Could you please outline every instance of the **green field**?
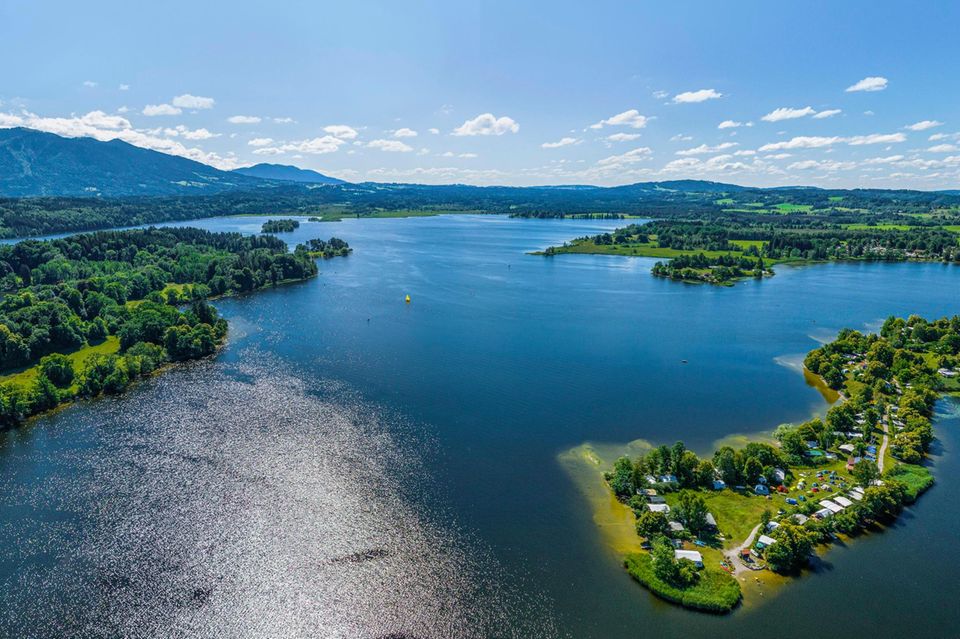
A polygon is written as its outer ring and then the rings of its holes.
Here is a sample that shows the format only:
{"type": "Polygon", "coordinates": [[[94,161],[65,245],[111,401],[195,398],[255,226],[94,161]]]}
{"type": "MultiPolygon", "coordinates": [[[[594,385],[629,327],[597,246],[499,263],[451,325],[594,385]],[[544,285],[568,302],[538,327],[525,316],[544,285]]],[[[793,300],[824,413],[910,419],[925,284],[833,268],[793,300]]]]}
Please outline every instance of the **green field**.
{"type": "MultiPolygon", "coordinates": [[[[66,353],[76,371],[80,370],[84,361],[90,356],[96,354],[107,355],[117,353],[120,347],[119,338],[112,335],[99,344],[84,347],[71,353],[66,353]]],[[[38,373],[37,365],[0,375],[0,383],[13,383],[25,387],[33,383],[38,373]]]]}

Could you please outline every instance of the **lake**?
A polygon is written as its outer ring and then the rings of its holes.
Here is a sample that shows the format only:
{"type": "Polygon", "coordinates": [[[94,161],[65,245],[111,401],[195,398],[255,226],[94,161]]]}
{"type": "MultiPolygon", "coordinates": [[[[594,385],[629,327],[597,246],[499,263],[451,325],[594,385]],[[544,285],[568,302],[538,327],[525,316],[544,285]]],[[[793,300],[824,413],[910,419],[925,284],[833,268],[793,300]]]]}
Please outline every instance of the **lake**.
{"type": "MultiPolygon", "coordinates": [[[[960,499],[956,402],[939,403],[934,456],[939,483],[891,528],[830,551],[821,569],[791,584],[771,600],[720,618],[666,606],[630,580],[594,525],[587,502],[557,457],[581,443],[684,442],[702,454],[729,435],[767,431],[826,409],[825,399],[799,374],[797,359],[844,327],[875,331],[887,315],[954,315],[960,298],[960,269],[939,264],[856,263],[777,268],[776,277],[723,288],[682,284],[650,276],[651,259],[580,255],[532,256],[527,252],[624,224],[613,220],[521,220],[491,215],[310,222],[281,237],[292,243],[336,234],[355,248],[352,256],[322,262],[318,279],[215,303],[232,324],[228,346],[215,359],[178,368],[138,385],[123,397],[77,404],[0,438],[1,632],[4,636],[411,637],[800,637],[826,630],[846,637],[951,636],[960,622],[960,554],[955,543],[960,499]]],[[[200,228],[255,233],[266,218],[244,217],[191,221],[200,228]]]]}

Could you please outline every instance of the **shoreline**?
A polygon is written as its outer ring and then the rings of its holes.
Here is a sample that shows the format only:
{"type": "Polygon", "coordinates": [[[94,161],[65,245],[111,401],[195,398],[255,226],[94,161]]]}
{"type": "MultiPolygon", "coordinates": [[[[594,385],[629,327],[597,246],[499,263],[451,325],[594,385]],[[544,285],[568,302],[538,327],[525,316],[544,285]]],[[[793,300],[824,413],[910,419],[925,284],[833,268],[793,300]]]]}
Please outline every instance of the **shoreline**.
{"type": "MultiPolygon", "coordinates": [[[[655,596],[690,610],[727,614],[738,608],[751,607],[779,592],[781,587],[795,579],[817,572],[823,557],[838,544],[845,545],[856,537],[885,529],[897,521],[903,507],[914,504],[936,481],[933,461],[924,455],[918,463],[901,461],[889,449],[895,447],[891,422],[897,425],[899,416],[881,396],[877,401],[886,408],[881,413],[882,419],[870,429],[883,440],[876,443],[876,477],[883,477],[890,486],[881,490],[885,481],[862,483],[853,480],[862,476],[850,472],[851,462],[847,461],[847,475],[841,475],[843,460],[811,456],[801,464],[784,465],[787,487],[763,492],[740,486],[734,491],[728,486],[677,491],[676,485],[657,483],[646,494],[660,495],[654,503],[666,503],[669,511],[678,507],[678,494],[693,493],[715,514],[719,527],[713,530],[720,542],[708,541],[688,545],[691,538],[686,532],[679,536],[669,532],[662,533],[674,538],[675,547],[695,551],[703,557],[699,567],[700,578],[691,585],[679,586],[665,582],[654,574],[655,556],[648,545],[641,546],[641,529],[631,530],[630,522],[643,526],[648,514],[645,508],[616,495],[619,463],[637,454],[635,441],[625,445],[584,443],[560,454],[559,460],[588,503],[600,533],[599,541],[611,552],[620,557],[629,574],[655,596]],[[810,538],[810,565],[805,559],[790,570],[766,566],[764,547],[776,543],[768,536],[764,544],[755,543],[764,534],[778,536],[780,525],[763,527],[767,519],[758,516],[759,509],[778,510],[778,521],[792,523],[787,528],[804,529],[808,518],[794,519],[794,513],[807,512],[810,521],[823,520],[815,527],[820,538],[810,538]],[[848,531],[837,523],[834,530],[834,516],[837,510],[813,518],[813,510],[827,504],[849,504],[854,517],[865,518],[848,531]],[[872,504],[860,515],[864,493],[871,500],[871,491],[903,491],[900,504],[890,510],[874,511],[872,504]],[[731,520],[735,527],[750,520],[751,529],[738,539],[730,535],[731,520]],[[739,594],[734,602],[722,578],[723,574],[728,576],[726,583],[736,582],[739,594]],[[802,504],[793,508],[771,501],[773,495],[788,497],[787,503],[802,504]],[[854,503],[845,496],[851,488],[861,491],[854,503]],[[750,565],[743,562],[740,555],[749,549],[750,565]],[[816,481],[822,481],[823,491],[817,494],[816,481]],[[814,482],[812,494],[805,485],[806,481],[814,482]],[[611,520],[618,522],[617,526],[604,525],[611,520]],[[720,564],[724,572],[720,573],[715,564],[720,564]],[[615,467],[614,474],[604,471],[615,467]]],[[[862,405],[862,396],[838,391],[830,387],[822,377],[803,365],[799,370],[805,379],[828,399],[821,387],[829,388],[837,395],[833,407],[842,412],[854,404],[862,405]],[[809,378],[816,378],[821,383],[811,384],[809,378]]],[[[933,423],[933,405],[959,393],[940,383],[930,404],[930,427],[933,423]]],[[[728,435],[716,442],[751,443],[767,439],[765,432],[756,437],[739,434],[728,435]]],[[[851,372],[841,385],[844,392],[855,377],[851,372]]],[[[653,444],[643,441],[645,451],[653,450],[653,444]]],[[[892,394],[894,403],[901,403],[901,397],[892,394]]],[[[926,392],[927,387],[921,385],[919,393],[926,392]]],[[[780,445],[781,455],[787,450],[780,445]]]]}

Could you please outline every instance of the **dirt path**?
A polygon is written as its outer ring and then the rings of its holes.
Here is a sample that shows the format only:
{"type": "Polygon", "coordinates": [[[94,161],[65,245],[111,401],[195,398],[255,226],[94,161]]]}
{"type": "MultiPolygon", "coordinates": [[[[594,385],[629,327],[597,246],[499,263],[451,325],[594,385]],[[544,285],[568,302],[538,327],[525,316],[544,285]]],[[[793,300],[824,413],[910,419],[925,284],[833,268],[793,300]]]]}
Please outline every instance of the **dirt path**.
{"type": "Polygon", "coordinates": [[[884,434],[881,446],[878,452],[877,460],[877,464],[879,472],[882,473],[884,469],[885,454],[888,446],[889,438],[889,429],[890,415],[888,411],[886,418],[886,420],[883,424],[883,430],[884,434]]]}
{"type": "Polygon", "coordinates": [[[761,522],[751,531],[743,542],[738,546],[730,550],[731,555],[727,555],[733,568],[733,575],[737,575],[750,569],[745,567],[739,557],[742,551],[750,546],[751,541],[756,535],[762,526],[761,522]]]}

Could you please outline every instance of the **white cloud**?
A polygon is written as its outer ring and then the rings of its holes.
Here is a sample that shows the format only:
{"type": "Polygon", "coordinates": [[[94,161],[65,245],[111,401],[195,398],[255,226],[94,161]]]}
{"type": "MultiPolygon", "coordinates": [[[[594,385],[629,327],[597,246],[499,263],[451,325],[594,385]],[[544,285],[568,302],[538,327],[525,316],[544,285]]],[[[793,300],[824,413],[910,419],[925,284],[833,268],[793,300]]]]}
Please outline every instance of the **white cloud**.
{"type": "Polygon", "coordinates": [[[842,109],[830,109],[828,110],[821,111],[812,116],[814,120],[815,119],[824,119],[829,118],[842,113],[842,109]]]}
{"type": "Polygon", "coordinates": [[[215,99],[208,97],[196,96],[189,94],[183,94],[173,98],[172,104],[177,107],[191,109],[209,109],[213,108],[215,104],[215,99]]]}
{"type": "Polygon", "coordinates": [[[597,162],[598,165],[605,166],[631,164],[648,159],[652,152],[650,148],[646,147],[639,147],[623,154],[610,156],[602,159],[597,162]]]}
{"type": "Polygon", "coordinates": [[[787,168],[789,170],[809,170],[814,169],[830,171],[847,170],[855,168],[856,162],[825,160],[821,161],[813,160],[805,160],[790,164],[787,168]]]}
{"type": "Polygon", "coordinates": [[[669,92],[664,90],[658,90],[653,92],[652,96],[656,99],[661,99],[665,98],[669,96],[669,92]]]}
{"type": "Polygon", "coordinates": [[[815,110],[809,106],[801,108],[794,108],[784,107],[778,108],[771,112],[761,117],[761,120],[769,122],[777,122],[785,120],[800,118],[815,114],[815,110]]]}
{"type": "Polygon", "coordinates": [[[274,123],[283,124],[288,124],[296,122],[292,117],[274,117],[272,119],[274,123]]]}
{"type": "Polygon", "coordinates": [[[254,154],[261,155],[277,155],[288,153],[325,154],[337,151],[341,145],[346,144],[343,140],[330,135],[285,143],[278,146],[263,146],[253,151],[254,154]]]}
{"type": "Polygon", "coordinates": [[[248,141],[247,144],[250,146],[259,147],[263,147],[268,146],[274,143],[274,139],[268,137],[266,138],[255,138],[248,141]]]}
{"type": "Polygon", "coordinates": [[[467,152],[469,153],[462,153],[458,155],[459,158],[468,159],[478,158],[477,157],[479,156],[475,153],[471,153],[467,152]]]}
{"type": "Polygon", "coordinates": [[[176,127],[164,129],[164,133],[171,137],[182,137],[189,140],[204,140],[219,137],[220,134],[213,133],[205,128],[191,129],[183,125],[177,125],[176,127]]]}
{"type": "Polygon", "coordinates": [[[573,145],[579,144],[581,140],[571,137],[565,137],[560,140],[555,142],[550,142],[544,143],[540,146],[545,149],[550,149],[563,147],[573,145]]]}
{"type": "Polygon", "coordinates": [[[403,138],[416,137],[418,136],[418,132],[412,129],[404,127],[397,130],[393,132],[393,136],[397,138],[403,138]]]}
{"type": "Polygon", "coordinates": [[[255,124],[260,123],[262,119],[258,116],[234,115],[236,116],[231,116],[226,120],[230,123],[235,124],[255,124]]]}
{"type": "Polygon", "coordinates": [[[484,113],[470,120],[466,120],[463,124],[451,133],[455,136],[476,136],[481,135],[485,136],[492,135],[500,136],[506,133],[516,133],[519,129],[519,124],[509,117],[503,116],[498,118],[490,113],[484,113]]]}
{"type": "Polygon", "coordinates": [[[878,144],[897,143],[905,141],[907,137],[902,133],[894,133],[892,134],[873,134],[861,136],[854,136],[843,140],[848,144],[857,146],[862,145],[878,144]]]}
{"type": "Polygon", "coordinates": [[[906,140],[906,136],[902,133],[895,133],[891,134],[875,134],[847,137],[834,136],[830,137],[814,136],[798,136],[786,141],[767,144],[760,147],[759,152],[795,149],[828,147],[835,144],[844,143],[854,146],[877,144],[885,144],[902,142],[906,140]]]}
{"type": "Polygon", "coordinates": [[[912,131],[917,131],[917,132],[926,130],[940,126],[944,123],[934,120],[923,120],[907,126],[905,128],[912,131]]]}
{"type": "Polygon", "coordinates": [[[645,127],[651,118],[641,115],[637,109],[631,109],[602,120],[594,124],[590,125],[590,129],[600,129],[604,126],[626,126],[637,129],[645,127]]]}
{"type": "Polygon", "coordinates": [[[410,145],[398,140],[376,139],[369,142],[366,146],[370,148],[376,148],[388,152],[410,152],[414,150],[410,145]]]}
{"type": "Polygon", "coordinates": [[[428,131],[431,134],[436,135],[440,133],[440,130],[437,128],[429,128],[428,131]]]}
{"type": "Polygon", "coordinates": [[[850,92],[866,91],[868,92],[884,90],[887,86],[888,80],[881,76],[870,76],[872,77],[867,77],[848,87],[845,91],[850,92]]]}
{"type": "Polygon", "coordinates": [[[605,139],[611,142],[620,142],[636,140],[642,136],[638,133],[625,133],[621,132],[606,136],[605,139]]]}
{"type": "Polygon", "coordinates": [[[98,86],[98,83],[94,81],[89,80],[85,80],[82,84],[84,85],[82,86],[89,88],[93,88],[98,86]]]}
{"type": "Polygon", "coordinates": [[[957,151],[959,149],[956,145],[948,143],[932,146],[926,150],[929,152],[940,153],[957,151]]]}
{"type": "Polygon", "coordinates": [[[178,115],[183,112],[180,108],[164,103],[165,104],[151,105],[147,105],[142,109],[142,114],[146,116],[167,116],[178,115]]]}
{"type": "Polygon", "coordinates": [[[673,101],[675,103],[699,103],[707,100],[720,98],[723,94],[711,88],[712,89],[702,89],[695,91],[691,91],[680,93],[674,96],[673,101]]]}
{"type": "Polygon", "coordinates": [[[117,113],[123,114],[128,113],[130,109],[126,106],[122,106],[117,109],[117,113]]]}
{"type": "Polygon", "coordinates": [[[344,140],[352,140],[358,138],[358,132],[353,128],[347,125],[341,125],[329,125],[324,127],[323,131],[337,138],[344,140]]]}
{"type": "Polygon", "coordinates": [[[830,146],[842,141],[843,138],[835,136],[831,137],[813,136],[799,136],[786,141],[777,142],[764,145],[759,148],[759,152],[806,148],[818,148],[830,146]]]}
{"type": "Polygon", "coordinates": [[[785,159],[792,157],[792,154],[788,153],[778,153],[780,154],[775,154],[764,156],[764,159],[780,160],[785,159]]]}
{"type": "Polygon", "coordinates": [[[738,128],[744,124],[742,122],[730,120],[725,120],[719,124],[717,128],[719,129],[738,128]]]}
{"type": "Polygon", "coordinates": [[[869,165],[889,164],[901,161],[904,159],[904,155],[894,155],[892,156],[870,158],[863,161],[862,164],[869,165]]]}
{"type": "Polygon", "coordinates": [[[685,141],[689,141],[693,140],[693,136],[681,134],[676,134],[670,138],[670,142],[685,141]]]}
{"type": "Polygon", "coordinates": [[[713,146],[703,144],[697,147],[676,151],[676,155],[684,156],[688,156],[712,153],[725,150],[739,145],[730,141],[713,146]]]}
{"type": "Polygon", "coordinates": [[[130,85],[126,84],[120,84],[118,88],[119,91],[127,91],[130,89],[130,85]]]}

